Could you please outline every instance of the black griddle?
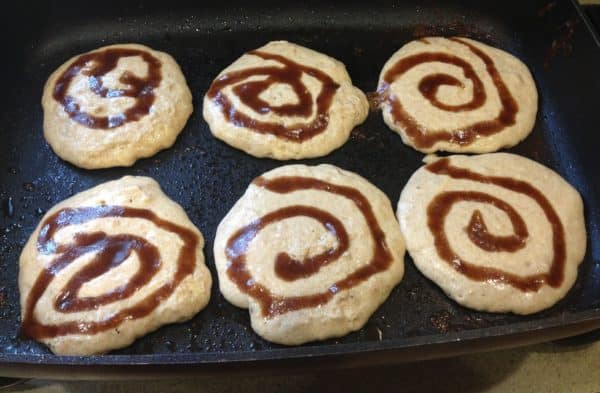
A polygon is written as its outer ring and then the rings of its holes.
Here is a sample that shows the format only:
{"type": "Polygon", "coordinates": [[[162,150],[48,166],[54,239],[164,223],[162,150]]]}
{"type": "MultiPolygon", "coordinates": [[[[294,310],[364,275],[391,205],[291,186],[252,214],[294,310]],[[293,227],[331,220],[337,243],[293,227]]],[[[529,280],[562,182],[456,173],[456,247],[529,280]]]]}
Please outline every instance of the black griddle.
{"type": "MultiPolygon", "coordinates": [[[[0,115],[0,374],[5,376],[71,378],[155,376],[163,374],[255,372],[281,368],[297,370],[375,364],[422,359],[534,343],[568,336],[600,328],[600,172],[597,165],[600,76],[600,42],[577,4],[569,1],[528,1],[380,2],[353,2],[243,2],[203,3],[105,1],[92,5],[82,1],[12,2],[3,8],[0,115]],[[344,62],[356,86],[367,92],[375,90],[381,66],[398,48],[414,38],[428,35],[467,36],[512,52],[530,67],[540,92],[539,111],[534,131],[526,140],[509,151],[527,156],[556,170],[580,191],[585,202],[588,248],[575,285],[564,299],[548,310],[529,316],[475,312],[457,305],[418,272],[407,254],[405,278],[362,329],[345,337],[288,348],[266,342],[252,332],[247,311],[228,305],[217,289],[212,245],[217,225],[255,176],[286,163],[254,158],[213,138],[201,115],[202,98],[215,75],[243,53],[276,39],[284,39],[321,51],[344,62]],[[205,258],[215,280],[209,306],[188,322],[164,327],[136,341],[133,345],[106,355],[86,357],[58,357],[36,342],[19,338],[18,257],[25,242],[46,210],[65,198],[93,186],[128,174],[150,176],[158,180],[166,193],[181,205],[206,237],[205,258]],[[43,139],[41,97],[44,82],[52,71],[72,56],[107,44],[137,42],[172,54],[182,68],[194,96],[194,112],[174,146],[150,158],[138,161],[133,167],[90,171],[77,168],[56,157],[43,139]]],[[[356,128],[347,144],[326,157],[300,161],[308,164],[329,163],[360,174],[382,189],[395,204],[407,179],[420,166],[423,155],[402,144],[400,137],[386,127],[378,111],[356,128]]]]}

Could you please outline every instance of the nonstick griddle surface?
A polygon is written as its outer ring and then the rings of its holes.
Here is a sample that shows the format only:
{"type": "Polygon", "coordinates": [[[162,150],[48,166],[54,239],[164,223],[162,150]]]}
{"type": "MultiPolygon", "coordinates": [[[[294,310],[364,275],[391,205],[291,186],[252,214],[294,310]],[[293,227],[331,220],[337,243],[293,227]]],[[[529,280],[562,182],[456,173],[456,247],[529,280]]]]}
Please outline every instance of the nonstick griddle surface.
{"type": "MultiPolygon", "coordinates": [[[[49,2],[45,4],[13,4],[4,15],[0,105],[0,280],[0,370],[19,376],[37,375],[52,367],[68,377],[80,372],[90,374],[90,367],[130,365],[123,371],[143,365],[193,365],[222,367],[263,360],[328,359],[332,365],[345,356],[386,354],[385,360],[408,354],[415,359],[469,351],[538,341],[600,326],[600,256],[599,207],[600,173],[597,168],[600,50],[575,5],[567,1],[504,1],[498,2],[458,1],[439,4],[416,2],[303,2],[299,4],[252,2],[252,6],[227,2],[204,8],[199,1],[194,8],[169,2],[159,6],[136,2],[105,3],[93,10],[84,2],[49,2]],[[548,310],[529,316],[480,313],[458,306],[418,272],[407,254],[405,277],[363,329],[342,338],[290,348],[268,343],[252,332],[247,311],[229,305],[218,291],[212,248],[217,225],[255,176],[287,162],[254,158],[213,138],[201,115],[202,98],[214,77],[240,55],[271,40],[284,39],[321,51],[344,62],[355,84],[365,92],[374,91],[382,65],[402,44],[424,35],[460,35],[480,40],[513,53],[531,67],[541,98],[535,129],[525,141],[509,151],[532,158],[556,170],[580,191],[585,203],[589,247],[575,286],[562,301],[548,310]],[[129,174],[154,177],[170,197],[181,204],[206,237],[205,258],[215,281],[209,306],[189,322],[164,327],[109,355],[86,357],[57,357],[40,344],[19,337],[18,258],[22,247],[44,213],[56,203],[86,188],[129,174]],[[194,96],[194,112],[174,146],[129,168],[88,171],[72,166],[56,157],[43,139],[41,97],[43,86],[50,73],[72,56],[107,44],[137,42],[169,53],[179,62],[194,96]]],[[[330,163],[362,175],[385,192],[395,205],[406,180],[421,164],[423,155],[402,144],[400,137],[388,129],[377,111],[353,132],[349,142],[328,156],[299,162],[310,164],[330,163]]]]}

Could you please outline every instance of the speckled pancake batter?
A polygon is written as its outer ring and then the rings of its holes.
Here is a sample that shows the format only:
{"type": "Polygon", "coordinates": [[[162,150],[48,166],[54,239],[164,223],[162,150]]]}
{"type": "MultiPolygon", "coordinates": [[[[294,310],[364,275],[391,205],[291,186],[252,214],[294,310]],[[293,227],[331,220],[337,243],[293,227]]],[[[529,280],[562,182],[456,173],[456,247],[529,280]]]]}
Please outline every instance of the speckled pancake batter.
{"type": "Polygon", "coordinates": [[[204,263],[202,235],[190,221],[181,207],[166,196],[152,178],[127,176],[118,180],[107,182],[75,195],[50,209],[33,233],[23,249],[19,263],[19,287],[21,298],[22,333],[45,344],[57,355],[86,355],[102,353],[129,345],[137,338],[166,324],[188,320],[207,305],[210,296],[211,276],[204,263]]]}
{"type": "Polygon", "coordinates": [[[253,181],[246,192],[225,217],[218,227],[214,247],[215,262],[217,267],[220,289],[227,300],[236,306],[249,309],[253,329],[266,340],[291,345],[343,335],[361,328],[403,276],[404,243],[389,200],[383,193],[362,177],[330,165],[309,166],[289,165],[267,172],[253,181]]]}
{"type": "Polygon", "coordinates": [[[437,159],[415,172],[401,193],[397,214],[409,253],[420,271],[439,286],[453,299],[462,305],[482,311],[530,314],[552,306],[568,292],[576,280],[577,268],[584,256],[586,248],[586,234],[581,196],[575,189],[553,171],[529,159],[513,154],[495,153],[476,156],[453,156],[437,159]]]}
{"type": "Polygon", "coordinates": [[[44,112],[44,136],[56,154],[65,160],[82,168],[91,169],[119,166],[131,166],[137,159],[151,156],[161,150],[172,146],[192,112],[192,96],[180,68],[170,55],[136,44],[124,44],[104,47],[72,58],[57,69],[49,78],[45,86],[42,101],[44,112]]]}
{"type": "Polygon", "coordinates": [[[368,103],[364,94],[354,86],[343,64],[335,59],[310,49],[284,41],[273,41],[258,49],[245,54],[228,67],[215,79],[204,99],[203,114],[214,136],[232,146],[258,157],[269,157],[281,160],[316,157],[325,155],[345,143],[354,127],[364,121],[368,113],[368,103]]]}
{"type": "Polygon", "coordinates": [[[399,133],[404,143],[422,152],[428,153],[436,151],[486,153],[513,146],[522,140],[532,131],[537,113],[538,95],[534,81],[527,67],[517,58],[506,52],[467,38],[426,37],[407,43],[391,57],[381,71],[378,88],[385,123],[393,130],[399,133]]]}

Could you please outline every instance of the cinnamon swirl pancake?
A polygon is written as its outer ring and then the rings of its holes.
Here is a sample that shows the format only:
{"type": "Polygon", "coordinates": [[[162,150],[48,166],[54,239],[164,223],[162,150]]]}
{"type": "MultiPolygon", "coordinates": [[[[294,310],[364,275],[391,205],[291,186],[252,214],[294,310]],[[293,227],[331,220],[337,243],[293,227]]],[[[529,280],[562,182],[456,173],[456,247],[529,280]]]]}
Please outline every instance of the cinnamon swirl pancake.
{"type": "Polygon", "coordinates": [[[354,127],[364,121],[368,113],[368,103],[364,94],[353,85],[344,65],[335,59],[307,48],[284,41],[273,41],[258,49],[245,54],[224,70],[214,81],[204,98],[203,114],[214,136],[234,147],[258,157],[269,157],[282,160],[323,156],[345,143],[354,127]]]}
{"type": "Polygon", "coordinates": [[[290,165],[267,172],[253,181],[246,192],[225,217],[218,227],[214,247],[214,252],[221,291],[227,300],[236,306],[249,309],[253,329],[262,337],[273,342],[292,345],[344,335],[362,327],[403,276],[404,243],[389,200],[382,192],[360,176],[329,165],[310,166],[290,165]]]}
{"type": "Polygon", "coordinates": [[[494,153],[475,156],[452,156],[434,160],[415,172],[401,193],[397,214],[409,252],[419,270],[443,289],[452,299],[465,306],[483,311],[528,314],[548,308],[564,297],[575,281],[578,267],[584,256],[586,248],[586,234],[581,196],[574,188],[553,171],[529,159],[514,154],[494,153]]]}
{"type": "Polygon", "coordinates": [[[85,355],[102,353],[131,344],[135,339],[165,324],[184,321],[192,317],[207,304],[210,296],[211,276],[204,263],[202,235],[190,221],[181,207],[166,196],[155,181],[149,178],[128,176],[119,180],[107,182],[80,193],[58,204],[48,211],[26,244],[20,258],[19,283],[21,298],[22,333],[45,344],[55,353],[61,355],[85,355]]]}
{"type": "Polygon", "coordinates": [[[131,166],[137,159],[151,156],[173,144],[192,112],[192,96],[185,79],[178,65],[170,55],[136,44],[121,44],[104,47],[72,58],[57,69],[49,78],[45,86],[42,101],[44,112],[44,137],[57,155],[77,166],[88,169],[122,166],[131,166]]]}
{"type": "Polygon", "coordinates": [[[422,152],[428,153],[438,151],[484,153],[515,145],[522,140],[532,131],[536,117],[538,96],[535,83],[527,67],[517,58],[506,52],[467,38],[457,38],[428,37],[407,43],[391,57],[381,71],[378,88],[378,95],[383,111],[383,119],[389,127],[400,134],[404,143],[422,152]]]}

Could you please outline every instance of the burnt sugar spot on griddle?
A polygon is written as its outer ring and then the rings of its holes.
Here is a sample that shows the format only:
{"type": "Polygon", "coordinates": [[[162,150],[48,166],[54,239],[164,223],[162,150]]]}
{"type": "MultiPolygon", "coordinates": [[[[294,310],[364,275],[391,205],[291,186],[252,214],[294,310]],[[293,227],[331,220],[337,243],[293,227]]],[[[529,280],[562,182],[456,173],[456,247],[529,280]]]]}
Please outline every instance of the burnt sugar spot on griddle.
{"type": "Polygon", "coordinates": [[[445,311],[442,311],[433,315],[429,319],[430,324],[437,330],[442,333],[448,332],[450,327],[450,322],[451,316],[449,312],[445,311]]]}
{"type": "Polygon", "coordinates": [[[538,15],[539,17],[543,17],[550,12],[556,7],[558,3],[557,0],[553,0],[547,3],[538,10],[538,15]]]}
{"type": "Polygon", "coordinates": [[[446,15],[441,11],[439,17],[440,22],[436,24],[417,23],[412,28],[411,34],[413,38],[427,45],[427,41],[426,37],[440,36],[447,37],[453,36],[466,37],[483,37],[488,40],[492,40],[493,38],[490,34],[480,29],[477,25],[467,23],[461,18],[446,19],[446,15]]]}
{"type": "Polygon", "coordinates": [[[354,55],[358,57],[360,57],[364,55],[365,51],[365,49],[361,47],[354,47],[353,50],[354,55]]]}
{"type": "Polygon", "coordinates": [[[371,112],[375,112],[380,110],[387,97],[384,92],[376,91],[372,92],[367,92],[366,95],[369,104],[369,108],[371,112]]]}
{"type": "Polygon", "coordinates": [[[0,308],[7,306],[8,297],[6,287],[2,286],[1,288],[0,286],[0,308]]]}
{"type": "Polygon", "coordinates": [[[544,68],[549,68],[551,65],[553,60],[560,55],[566,57],[572,54],[573,50],[574,35],[580,20],[574,17],[567,20],[556,28],[555,35],[547,52],[544,61],[544,68]]]}
{"type": "Polygon", "coordinates": [[[412,32],[412,36],[417,39],[419,39],[423,37],[435,36],[440,34],[439,29],[439,27],[433,25],[427,24],[419,24],[421,23],[414,25],[412,32]]]}
{"type": "Polygon", "coordinates": [[[361,127],[357,127],[352,130],[350,135],[350,139],[358,141],[365,142],[372,144],[381,149],[385,148],[385,145],[381,138],[380,134],[367,131],[361,127]]]}

